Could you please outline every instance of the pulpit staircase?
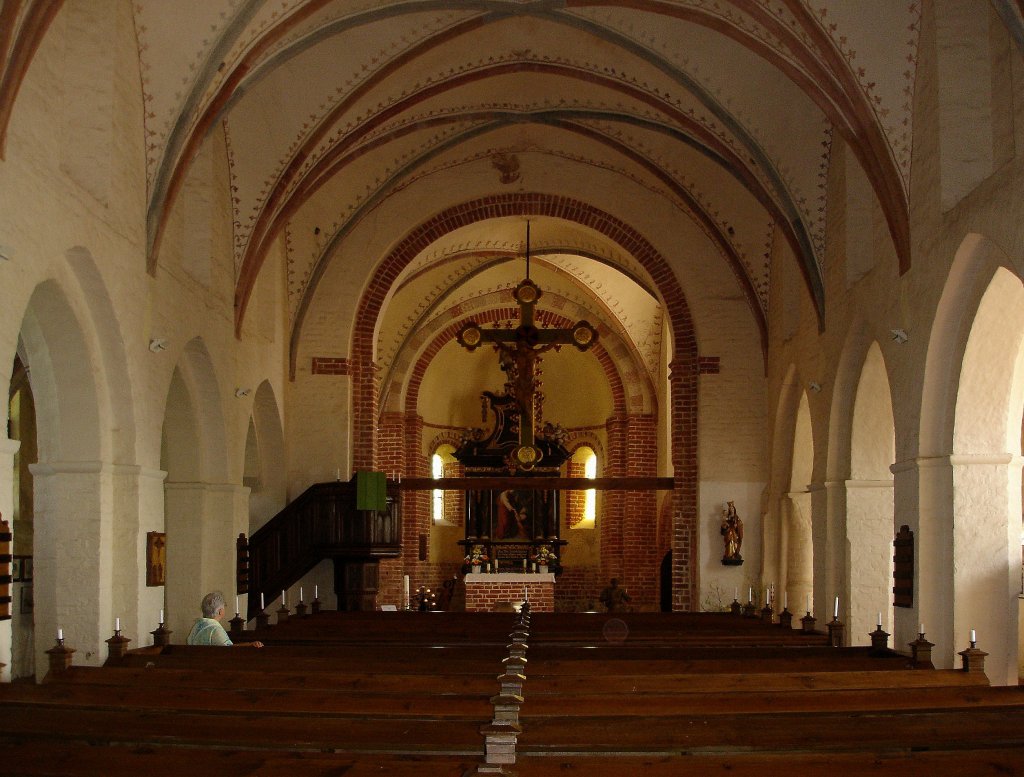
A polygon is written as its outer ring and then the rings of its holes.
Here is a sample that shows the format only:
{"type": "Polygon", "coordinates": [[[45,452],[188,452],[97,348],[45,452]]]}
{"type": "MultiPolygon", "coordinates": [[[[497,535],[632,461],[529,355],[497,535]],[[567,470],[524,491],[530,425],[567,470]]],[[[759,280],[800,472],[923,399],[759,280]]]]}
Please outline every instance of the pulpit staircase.
{"type": "Polygon", "coordinates": [[[372,608],[377,588],[377,564],[380,559],[399,556],[401,548],[401,513],[398,493],[393,484],[388,484],[386,510],[358,510],[356,506],[356,481],[330,482],[314,484],[247,539],[243,533],[237,540],[237,572],[239,593],[249,593],[247,618],[254,618],[260,611],[260,593],[270,603],[325,559],[333,560],[335,569],[335,589],[338,595],[340,609],[355,610],[372,608]]]}

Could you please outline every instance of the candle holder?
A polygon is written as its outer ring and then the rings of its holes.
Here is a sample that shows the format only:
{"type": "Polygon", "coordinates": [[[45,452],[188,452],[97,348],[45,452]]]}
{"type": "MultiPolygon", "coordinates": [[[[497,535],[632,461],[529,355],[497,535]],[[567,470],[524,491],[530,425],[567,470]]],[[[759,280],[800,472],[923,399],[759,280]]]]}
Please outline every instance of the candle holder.
{"type": "Polygon", "coordinates": [[[962,659],[962,668],[964,672],[984,675],[985,657],[989,654],[977,648],[977,642],[972,640],[969,644],[968,648],[958,653],[962,659]]]}
{"type": "Polygon", "coordinates": [[[305,617],[307,613],[308,606],[300,599],[296,606],[295,613],[296,617],[305,617]]]}
{"type": "Polygon", "coordinates": [[[290,612],[286,605],[283,602],[281,606],[276,612],[277,616],[277,625],[280,625],[284,623],[288,620],[290,612]]]}
{"type": "Polygon", "coordinates": [[[788,629],[792,629],[792,620],[793,614],[788,611],[788,608],[784,608],[779,614],[778,626],[788,629]]]}
{"type": "Polygon", "coordinates": [[[257,630],[263,630],[271,627],[270,620],[270,614],[264,609],[259,612],[256,616],[257,630]]]}
{"type": "Polygon", "coordinates": [[[153,636],[153,646],[165,647],[170,644],[170,637],[173,632],[172,630],[167,629],[165,624],[162,622],[158,624],[157,629],[149,633],[153,636]]]}
{"type": "Polygon", "coordinates": [[[873,632],[868,633],[871,640],[871,653],[876,655],[888,653],[888,639],[890,634],[884,631],[880,623],[873,632]]]}
{"type": "Polygon", "coordinates": [[[754,618],[758,617],[756,605],[752,601],[748,601],[748,603],[743,606],[743,617],[748,618],[754,618]]]}
{"type": "Polygon", "coordinates": [[[245,620],[241,617],[239,612],[235,612],[235,617],[229,621],[230,628],[229,633],[233,638],[242,634],[245,629],[245,620]]]}
{"type": "Polygon", "coordinates": [[[813,633],[815,630],[816,619],[808,609],[805,616],[800,619],[802,632],[805,633],[813,633]]]}
{"type": "Polygon", "coordinates": [[[834,616],[834,620],[827,624],[830,646],[835,647],[842,647],[845,629],[845,624],[839,620],[838,616],[834,616]]]}
{"type": "Polygon", "coordinates": [[[105,641],[108,646],[108,660],[118,661],[123,660],[128,650],[127,646],[132,640],[121,635],[121,629],[115,629],[113,636],[105,641]]]}
{"type": "Polygon", "coordinates": [[[773,610],[770,606],[766,604],[760,611],[760,619],[765,622],[769,624],[773,622],[773,610]]]}
{"type": "Polygon", "coordinates": [[[321,601],[317,596],[311,603],[311,611],[313,615],[319,614],[321,611],[321,601]]]}
{"type": "Polygon", "coordinates": [[[931,659],[931,649],[935,645],[925,638],[924,632],[919,632],[917,640],[909,643],[912,653],[912,662],[916,668],[934,668],[931,659]]]}
{"type": "Polygon", "coordinates": [[[57,674],[66,670],[72,666],[73,655],[76,651],[72,648],[66,646],[63,638],[55,640],[55,646],[46,651],[49,656],[49,670],[51,674],[57,674]]]}
{"type": "Polygon", "coordinates": [[[738,616],[742,616],[743,607],[738,600],[734,598],[730,605],[730,611],[732,615],[738,616]]]}

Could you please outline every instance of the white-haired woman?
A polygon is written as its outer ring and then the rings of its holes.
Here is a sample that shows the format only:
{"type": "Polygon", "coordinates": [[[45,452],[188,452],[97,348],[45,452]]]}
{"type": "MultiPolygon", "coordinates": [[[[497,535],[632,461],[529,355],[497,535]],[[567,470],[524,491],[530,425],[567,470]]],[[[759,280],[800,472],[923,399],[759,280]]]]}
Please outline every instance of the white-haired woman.
{"type": "Polygon", "coordinates": [[[186,640],[186,644],[191,645],[220,646],[248,646],[260,648],[264,646],[260,641],[234,644],[220,622],[225,616],[225,602],[224,595],[219,591],[213,591],[204,596],[201,603],[202,618],[197,619],[186,640]]]}

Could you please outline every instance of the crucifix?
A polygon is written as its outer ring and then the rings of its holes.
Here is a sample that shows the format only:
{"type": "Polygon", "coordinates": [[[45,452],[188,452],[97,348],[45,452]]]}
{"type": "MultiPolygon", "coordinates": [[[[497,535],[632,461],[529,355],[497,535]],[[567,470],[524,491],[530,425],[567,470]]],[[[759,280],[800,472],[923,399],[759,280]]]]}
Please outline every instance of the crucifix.
{"type": "Polygon", "coordinates": [[[529,471],[541,461],[542,453],[535,443],[536,363],[541,354],[559,345],[571,344],[581,351],[587,351],[599,339],[596,329],[583,319],[569,328],[539,329],[534,322],[534,308],[542,293],[540,288],[529,278],[530,258],[530,225],[527,221],[526,258],[526,278],[515,287],[513,295],[520,308],[520,324],[515,330],[492,329],[484,330],[474,322],[467,323],[456,336],[458,343],[471,352],[484,343],[492,343],[498,351],[501,368],[508,375],[512,394],[519,412],[519,442],[512,455],[516,468],[529,471]]]}

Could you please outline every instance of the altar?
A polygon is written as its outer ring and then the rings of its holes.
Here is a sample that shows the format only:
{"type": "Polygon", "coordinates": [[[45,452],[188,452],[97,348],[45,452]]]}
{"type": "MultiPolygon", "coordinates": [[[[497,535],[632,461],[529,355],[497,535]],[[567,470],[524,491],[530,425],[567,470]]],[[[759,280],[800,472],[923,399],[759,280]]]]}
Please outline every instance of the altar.
{"type": "Polygon", "coordinates": [[[531,573],[511,572],[467,574],[464,579],[466,590],[466,612],[491,612],[500,603],[517,603],[529,599],[532,612],[554,612],[554,594],[555,576],[552,572],[542,573],[531,573]]]}

